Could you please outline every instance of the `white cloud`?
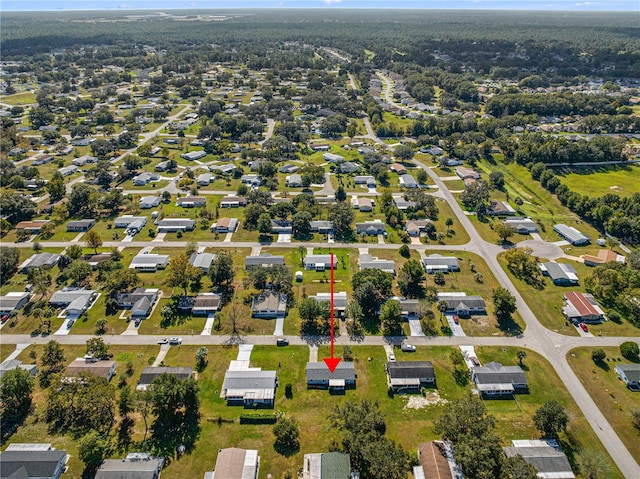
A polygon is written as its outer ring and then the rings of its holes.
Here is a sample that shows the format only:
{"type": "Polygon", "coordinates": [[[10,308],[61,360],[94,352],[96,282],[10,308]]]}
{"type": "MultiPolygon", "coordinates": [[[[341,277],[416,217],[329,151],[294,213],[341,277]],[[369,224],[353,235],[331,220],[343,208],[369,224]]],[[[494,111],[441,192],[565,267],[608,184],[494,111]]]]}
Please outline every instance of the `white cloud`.
{"type": "Polygon", "coordinates": [[[322,3],[325,5],[332,5],[341,3],[342,0],[322,0],[322,3]]]}

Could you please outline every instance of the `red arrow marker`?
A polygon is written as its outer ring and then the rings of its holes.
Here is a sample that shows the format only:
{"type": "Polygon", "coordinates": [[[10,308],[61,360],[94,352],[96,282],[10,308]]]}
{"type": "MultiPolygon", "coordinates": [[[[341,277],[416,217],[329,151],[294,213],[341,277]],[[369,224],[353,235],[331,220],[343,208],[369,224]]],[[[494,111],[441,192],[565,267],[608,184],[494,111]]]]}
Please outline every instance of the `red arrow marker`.
{"type": "Polygon", "coordinates": [[[334,272],[333,263],[334,265],[334,257],[333,253],[330,253],[330,358],[324,358],[324,361],[332,374],[334,372],[341,360],[340,358],[334,358],[334,342],[335,338],[334,331],[334,272]]]}

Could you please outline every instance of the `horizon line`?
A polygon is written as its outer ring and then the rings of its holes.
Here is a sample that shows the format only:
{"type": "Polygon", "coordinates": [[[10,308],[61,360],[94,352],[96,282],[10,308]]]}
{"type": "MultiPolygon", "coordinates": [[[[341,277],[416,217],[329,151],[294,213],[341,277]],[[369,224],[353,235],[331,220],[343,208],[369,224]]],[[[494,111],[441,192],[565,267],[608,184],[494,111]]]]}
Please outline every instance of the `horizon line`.
{"type": "Polygon", "coordinates": [[[411,11],[486,11],[513,12],[533,12],[596,13],[610,12],[611,13],[638,13],[633,10],[621,10],[599,9],[595,8],[587,10],[581,9],[539,9],[530,7],[521,9],[517,8],[474,8],[470,7],[450,8],[426,8],[404,7],[388,8],[390,7],[354,7],[356,6],[342,7],[333,5],[325,7],[318,6],[308,7],[299,6],[295,7],[280,6],[262,7],[188,7],[190,6],[180,7],[150,8],[146,7],[124,8],[119,7],[109,8],[66,9],[66,8],[49,9],[21,10],[4,10],[3,13],[71,12],[112,12],[116,11],[123,12],[148,11],[155,11],[160,12],[169,10],[182,11],[180,10],[219,11],[233,11],[244,10],[248,11],[265,10],[310,10],[333,11],[361,10],[382,11],[396,11],[400,10],[411,11]]]}

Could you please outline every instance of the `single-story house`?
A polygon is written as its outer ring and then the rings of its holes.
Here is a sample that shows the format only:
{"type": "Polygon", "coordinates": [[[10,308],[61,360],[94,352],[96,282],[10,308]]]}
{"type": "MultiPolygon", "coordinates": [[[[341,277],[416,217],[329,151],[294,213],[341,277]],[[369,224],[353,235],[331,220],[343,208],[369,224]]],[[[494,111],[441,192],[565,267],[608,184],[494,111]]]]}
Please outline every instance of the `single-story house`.
{"type": "Polygon", "coordinates": [[[216,223],[212,223],[211,230],[213,232],[222,233],[235,232],[237,228],[238,222],[237,218],[219,218],[216,223]]]}
{"type": "Polygon", "coordinates": [[[433,156],[439,156],[443,154],[444,154],[444,150],[441,148],[437,146],[428,146],[430,147],[422,148],[420,151],[423,153],[427,153],[433,156]]]}
{"type": "Polygon", "coordinates": [[[350,173],[354,173],[360,171],[361,167],[357,164],[353,162],[345,162],[341,164],[340,163],[339,168],[341,173],[350,174],[350,173]]]}
{"type": "Polygon", "coordinates": [[[169,255],[149,254],[139,254],[134,257],[128,269],[135,269],[140,272],[154,272],[160,269],[165,269],[169,263],[169,255]]]}
{"type": "Polygon", "coordinates": [[[419,236],[426,233],[427,224],[428,225],[433,223],[433,221],[429,219],[424,219],[420,220],[407,220],[405,224],[404,229],[410,236],[419,236]]]}
{"type": "Polygon", "coordinates": [[[455,465],[452,454],[447,452],[449,450],[442,441],[433,441],[425,443],[418,444],[418,457],[419,465],[413,466],[413,477],[417,479],[454,479],[450,464],[450,460],[453,466],[455,465]]]}
{"type": "Polygon", "coordinates": [[[330,153],[326,153],[324,154],[323,155],[323,159],[328,162],[331,163],[339,163],[344,161],[346,159],[342,156],[337,154],[330,153]]]}
{"type": "Polygon", "coordinates": [[[266,164],[271,162],[269,160],[261,159],[256,159],[258,160],[251,161],[249,164],[250,171],[258,171],[262,165],[266,164]]]}
{"type": "Polygon", "coordinates": [[[6,372],[17,369],[21,369],[27,371],[31,376],[35,376],[37,372],[37,368],[36,364],[23,364],[22,361],[15,359],[7,359],[0,364],[0,377],[2,377],[6,372]]]}
{"type": "Polygon", "coordinates": [[[386,368],[389,386],[396,392],[419,392],[422,387],[435,385],[436,379],[433,364],[429,361],[399,361],[397,362],[387,362],[386,368]]]}
{"type": "Polygon", "coordinates": [[[507,201],[491,200],[486,212],[487,215],[492,216],[516,216],[516,211],[507,201]]]}
{"type": "Polygon", "coordinates": [[[282,166],[277,170],[281,173],[289,174],[294,173],[299,170],[299,166],[294,164],[286,164],[282,166]]]}
{"type": "Polygon", "coordinates": [[[70,176],[77,172],[79,170],[78,166],[74,165],[68,165],[70,166],[63,167],[57,170],[64,177],[70,176]]]}
{"type": "Polygon", "coordinates": [[[124,309],[131,310],[132,314],[132,317],[144,317],[149,315],[153,306],[157,300],[159,291],[158,289],[150,289],[139,287],[130,292],[118,293],[116,296],[116,300],[119,308],[124,309]]]}
{"type": "Polygon", "coordinates": [[[611,262],[618,262],[624,264],[625,262],[625,257],[619,254],[614,251],[606,249],[600,249],[597,256],[586,254],[580,256],[586,266],[596,266],[601,264],[605,264],[611,262]]]}
{"type": "Polygon", "coordinates": [[[96,221],[95,219],[83,219],[79,220],[73,220],[68,222],[65,229],[69,232],[85,232],[91,229],[95,225],[96,221]]]}
{"type": "Polygon", "coordinates": [[[80,315],[91,307],[99,294],[94,290],[87,290],[83,288],[64,288],[64,289],[54,292],[49,301],[50,304],[55,307],[64,307],[67,315],[80,315]]]}
{"type": "Polygon", "coordinates": [[[176,206],[179,206],[185,208],[201,207],[206,205],[206,197],[190,196],[182,197],[177,198],[176,202],[176,206]]]}
{"type": "Polygon", "coordinates": [[[594,323],[598,323],[602,322],[606,319],[603,311],[593,295],[587,293],[573,292],[564,293],[564,298],[563,313],[567,319],[575,323],[583,322],[594,323]]]}
{"type": "Polygon", "coordinates": [[[427,273],[444,272],[442,273],[455,272],[460,271],[458,260],[456,257],[447,257],[437,254],[433,254],[423,258],[423,262],[425,269],[427,273]]]}
{"type": "Polygon", "coordinates": [[[310,222],[310,231],[314,233],[328,234],[333,232],[333,222],[326,220],[315,220],[310,222]]]}
{"type": "Polygon", "coordinates": [[[485,397],[490,397],[510,395],[517,393],[528,393],[528,382],[524,373],[520,366],[504,366],[500,363],[496,362],[491,362],[483,366],[479,366],[471,368],[471,379],[476,385],[477,390],[485,397]]]}
{"type": "Polygon", "coordinates": [[[407,173],[407,170],[405,166],[399,163],[394,163],[389,166],[390,171],[394,172],[400,175],[407,173]]]}
{"type": "Polygon", "coordinates": [[[331,147],[330,146],[329,144],[321,143],[311,143],[310,145],[309,143],[309,148],[315,151],[329,151],[331,147]]]}
{"type": "Polygon", "coordinates": [[[245,270],[255,267],[261,266],[262,267],[268,267],[272,265],[285,265],[284,256],[267,254],[263,254],[256,256],[249,256],[245,257],[245,270]]]}
{"type": "Polygon", "coordinates": [[[145,196],[140,199],[140,208],[143,209],[150,209],[158,206],[161,202],[161,197],[157,196],[145,196]]]}
{"type": "MultiPolygon", "coordinates": [[[[304,269],[311,270],[322,271],[331,269],[331,254],[315,254],[313,255],[308,255],[303,259],[304,269]]],[[[338,265],[338,260],[337,255],[333,255],[333,269],[337,269],[338,265]]]]}
{"type": "Polygon", "coordinates": [[[195,221],[191,219],[183,218],[165,218],[157,222],[158,232],[175,232],[180,231],[184,232],[193,230],[195,227],[195,221]]]}
{"type": "Polygon", "coordinates": [[[213,165],[209,166],[209,170],[212,171],[218,171],[225,174],[233,172],[233,171],[238,168],[232,163],[226,163],[228,164],[218,165],[213,165]]]}
{"type": "Polygon", "coordinates": [[[297,174],[293,174],[286,176],[285,182],[285,186],[290,187],[299,187],[303,186],[302,179],[301,175],[296,173],[297,174]]]}
{"type": "Polygon", "coordinates": [[[154,156],[159,153],[162,149],[162,148],[156,145],[157,146],[152,146],[151,150],[150,151],[150,156],[154,156]]]}
{"type": "Polygon", "coordinates": [[[401,299],[398,301],[400,305],[402,318],[405,320],[414,319],[419,319],[420,315],[420,301],[417,299],[401,299]]]}
{"type": "Polygon", "coordinates": [[[342,392],[346,389],[351,389],[356,387],[356,374],[353,362],[343,360],[339,362],[336,368],[332,373],[324,362],[308,362],[306,368],[307,388],[327,389],[331,392],[342,392]]]}
{"type": "Polygon", "coordinates": [[[136,390],[147,390],[147,387],[158,377],[164,374],[167,374],[175,377],[181,380],[192,378],[193,370],[189,367],[156,367],[150,366],[144,368],[139,379],[136,390]]]}
{"type": "Polygon", "coordinates": [[[558,224],[554,225],[553,229],[557,234],[570,243],[575,246],[584,245],[589,243],[590,239],[585,235],[575,228],[568,226],[564,224],[558,224]]]}
{"type": "Polygon", "coordinates": [[[360,271],[367,269],[378,269],[385,272],[389,273],[395,276],[395,262],[391,260],[378,259],[369,254],[360,254],[358,262],[360,271]]]}
{"type": "Polygon", "coordinates": [[[521,456],[525,461],[533,466],[536,469],[538,478],[569,479],[574,479],[575,477],[568,459],[556,441],[551,439],[541,439],[537,440],[512,440],[512,446],[502,448],[507,457],[512,457],[521,456]]]}
{"type": "Polygon", "coordinates": [[[204,273],[208,273],[210,267],[213,261],[217,255],[211,253],[203,252],[199,253],[199,252],[190,255],[189,261],[191,265],[202,270],[204,273]]]}
{"type": "Polygon", "coordinates": [[[197,177],[196,181],[198,186],[207,186],[216,178],[210,173],[202,173],[197,177]]]}
{"type": "Polygon", "coordinates": [[[319,453],[305,454],[304,459],[302,473],[302,479],[359,479],[359,474],[351,472],[350,458],[349,454],[338,452],[331,452],[327,453],[319,453]]]}
{"type": "Polygon", "coordinates": [[[552,261],[538,264],[539,268],[544,275],[549,277],[555,285],[567,286],[570,285],[577,285],[579,282],[576,269],[572,265],[564,263],[559,263],[552,261]]]}
{"type": "Polygon", "coordinates": [[[253,317],[265,319],[272,319],[285,316],[287,304],[287,296],[284,294],[280,294],[269,291],[264,291],[253,298],[251,310],[253,317]]]}
{"type": "Polygon", "coordinates": [[[462,166],[458,166],[455,170],[456,175],[460,178],[464,180],[465,179],[471,179],[476,180],[480,179],[480,174],[476,171],[470,168],[467,168],[462,166]]]}
{"type": "Polygon", "coordinates": [[[32,163],[32,166],[37,166],[50,163],[54,160],[54,157],[50,155],[44,155],[46,156],[41,156],[34,159],[32,163]]]}
{"type": "Polygon", "coordinates": [[[0,296],[0,315],[11,314],[18,311],[25,305],[29,302],[30,296],[28,292],[8,292],[6,295],[0,296]]]}
{"type": "Polygon", "coordinates": [[[246,206],[248,200],[244,197],[230,195],[222,198],[220,202],[220,207],[225,208],[235,208],[239,207],[246,206]]]}
{"type": "Polygon", "coordinates": [[[219,449],[214,471],[210,471],[205,473],[204,479],[257,479],[260,463],[260,458],[257,450],[248,450],[237,448],[227,448],[223,449],[219,449]]]}
{"type": "Polygon", "coordinates": [[[114,226],[117,228],[126,228],[126,233],[129,235],[134,235],[141,231],[147,222],[147,218],[143,216],[123,215],[125,216],[118,217],[114,222],[114,226]]]}
{"type": "Polygon", "coordinates": [[[15,230],[24,230],[32,234],[38,234],[41,232],[41,228],[46,224],[51,222],[48,220],[34,220],[32,221],[24,221],[18,222],[15,226],[15,230]]]}
{"type": "Polygon", "coordinates": [[[18,270],[22,273],[28,273],[29,270],[33,268],[50,268],[56,265],[60,258],[60,254],[50,253],[35,253],[26,260],[19,266],[18,270]]]}
{"type": "Polygon", "coordinates": [[[371,221],[356,223],[356,234],[365,234],[375,236],[375,235],[386,234],[386,230],[385,225],[381,220],[377,220],[371,221]]]}
{"type": "Polygon", "coordinates": [[[65,369],[63,374],[65,378],[74,378],[80,376],[81,373],[85,372],[89,372],[99,377],[104,378],[109,382],[116,372],[116,361],[112,360],[100,360],[96,361],[89,358],[75,358],[65,369]]]}
{"type": "Polygon", "coordinates": [[[246,174],[241,176],[241,183],[246,184],[252,186],[260,186],[263,182],[263,180],[261,176],[256,174],[246,174]]]}
{"type": "MultiPolygon", "coordinates": [[[[343,291],[344,292],[334,292],[334,313],[336,317],[343,316],[347,306],[348,302],[347,292],[343,291]]],[[[314,298],[317,302],[322,303],[330,304],[330,293],[320,292],[315,295],[310,295],[309,298],[314,298]]]]}
{"type": "Polygon", "coordinates": [[[271,219],[271,234],[292,234],[292,222],[285,220],[281,220],[271,219]]]}
{"type": "Polygon", "coordinates": [[[640,391],[640,364],[620,364],[614,368],[616,373],[621,380],[632,390],[636,391],[640,391]]]}
{"type": "Polygon", "coordinates": [[[205,157],[206,157],[207,153],[206,152],[202,150],[197,150],[199,151],[193,151],[186,153],[182,154],[181,157],[182,158],[188,161],[194,161],[199,160],[205,157]]]}
{"type": "Polygon", "coordinates": [[[97,268],[98,264],[107,261],[111,260],[113,257],[112,253],[108,252],[103,253],[91,254],[83,255],[80,259],[83,261],[88,263],[94,270],[97,268]]]}
{"type": "Polygon", "coordinates": [[[364,212],[369,212],[373,211],[373,201],[369,198],[359,198],[353,197],[354,205],[359,211],[364,212]]]}
{"type": "MultiPolygon", "coordinates": [[[[171,165],[171,160],[166,160],[159,163],[155,166],[155,170],[161,172],[163,172],[169,169],[171,165]]],[[[160,151],[160,149],[157,150],[160,151]]]]}
{"type": "Polygon", "coordinates": [[[447,307],[446,312],[454,313],[462,317],[468,317],[474,314],[483,314],[486,312],[485,303],[481,296],[468,296],[463,292],[446,292],[448,293],[439,292],[437,295],[437,300],[447,302],[447,307]]]}
{"type": "Polygon", "coordinates": [[[374,188],[376,187],[376,181],[374,177],[373,176],[363,175],[359,175],[354,177],[354,185],[366,185],[367,187],[374,188]]]}
{"type": "Polygon", "coordinates": [[[241,405],[247,407],[273,407],[275,398],[275,390],[277,386],[277,380],[276,371],[264,371],[252,369],[245,370],[235,370],[227,369],[221,391],[221,397],[226,400],[227,405],[241,405]]]}
{"type": "Polygon", "coordinates": [[[399,210],[403,211],[407,210],[411,208],[416,208],[417,204],[415,201],[412,201],[408,200],[401,196],[394,196],[393,199],[395,205],[399,210]]]}
{"type": "Polygon", "coordinates": [[[133,178],[133,182],[134,186],[142,186],[146,185],[151,182],[160,180],[160,175],[157,173],[143,172],[133,178]]]}
{"type": "Polygon", "coordinates": [[[402,174],[399,178],[399,185],[402,187],[409,188],[413,189],[418,187],[418,183],[412,175],[405,173],[407,174],[402,174]]]}
{"type": "Polygon", "coordinates": [[[125,459],[104,459],[96,472],[95,479],[158,479],[164,466],[164,457],[151,457],[148,453],[137,452],[127,454],[125,459]]]}
{"type": "MultiPolygon", "coordinates": [[[[79,167],[85,166],[87,164],[97,163],[98,159],[99,158],[88,155],[83,155],[83,156],[76,158],[73,159],[71,163],[79,167]]],[[[73,146],[77,146],[79,145],[75,145],[73,146]]]]}
{"type": "Polygon", "coordinates": [[[517,218],[515,219],[508,219],[503,221],[503,225],[507,227],[512,229],[521,234],[525,234],[534,233],[538,231],[537,225],[534,221],[529,218],[517,218]]]}
{"type": "Polygon", "coordinates": [[[50,444],[25,444],[15,443],[9,445],[5,451],[0,454],[0,477],[10,479],[59,479],[64,471],[68,456],[66,450],[56,450],[52,448],[50,444]]]}
{"type": "Polygon", "coordinates": [[[216,293],[199,293],[193,300],[191,307],[191,315],[198,316],[207,315],[215,312],[219,309],[221,301],[221,296],[216,293]]]}

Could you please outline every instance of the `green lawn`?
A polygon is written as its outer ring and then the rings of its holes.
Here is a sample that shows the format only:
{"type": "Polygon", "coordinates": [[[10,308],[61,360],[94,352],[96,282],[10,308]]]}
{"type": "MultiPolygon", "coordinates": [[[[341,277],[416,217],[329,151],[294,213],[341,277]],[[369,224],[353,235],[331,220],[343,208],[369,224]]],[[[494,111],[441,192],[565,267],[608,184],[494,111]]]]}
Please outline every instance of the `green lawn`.
{"type": "Polygon", "coordinates": [[[631,411],[639,409],[638,392],[630,391],[618,377],[614,370],[616,365],[629,362],[622,358],[618,347],[601,348],[608,354],[606,360],[600,364],[596,364],[592,361],[591,354],[593,348],[575,348],[567,355],[567,359],[574,372],[608,421],[634,457],[640,457],[640,432],[631,426],[631,411]]]}
{"type": "Polygon", "coordinates": [[[600,197],[612,193],[624,197],[630,196],[638,192],[638,183],[640,180],[640,167],[633,165],[622,166],[591,168],[576,168],[571,171],[558,176],[561,182],[567,186],[572,191],[592,197],[600,197]]]}
{"type": "Polygon", "coordinates": [[[0,97],[1,101],[10,105],[22,105],[34,103],[36,102],[36,94],[31,92],[21,92],[10,95],[3,95],[0,97]]]}

